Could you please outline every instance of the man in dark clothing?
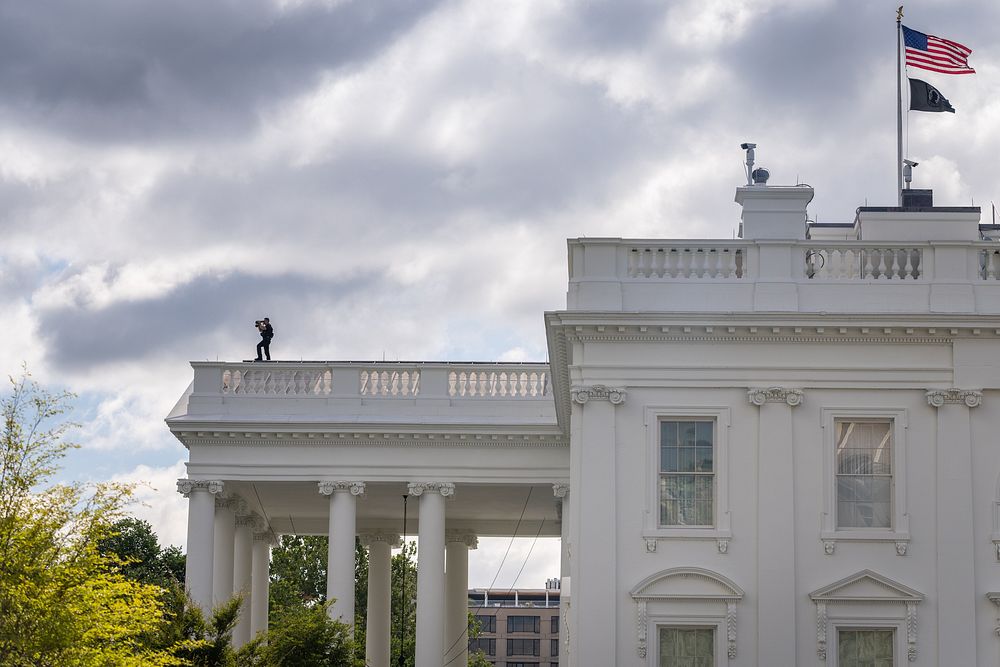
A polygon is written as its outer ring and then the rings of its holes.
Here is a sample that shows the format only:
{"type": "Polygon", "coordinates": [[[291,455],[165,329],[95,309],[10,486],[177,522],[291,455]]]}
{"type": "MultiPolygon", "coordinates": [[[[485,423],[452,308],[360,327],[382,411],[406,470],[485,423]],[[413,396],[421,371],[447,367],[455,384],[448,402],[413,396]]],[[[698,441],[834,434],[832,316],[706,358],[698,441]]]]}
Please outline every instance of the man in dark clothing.
{"type": "Polygon", "coordinates": [[[262,361],[262,350],[268,361],[271,361],[269,346],[274,334],[273,329],[270,323],[269,318],[265,317],[264,319],[257,322],[257,327],[260,332],[262,340],[256,345],[257,355],[255,361],[262,361]]]}

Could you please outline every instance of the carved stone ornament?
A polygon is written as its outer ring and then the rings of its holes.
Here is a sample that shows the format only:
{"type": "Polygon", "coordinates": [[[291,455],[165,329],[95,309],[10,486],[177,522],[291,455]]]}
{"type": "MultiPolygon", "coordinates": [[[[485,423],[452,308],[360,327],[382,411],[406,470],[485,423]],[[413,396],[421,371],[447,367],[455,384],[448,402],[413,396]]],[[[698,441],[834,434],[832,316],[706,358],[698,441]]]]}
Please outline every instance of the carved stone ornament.
{"type": "Polygon", "coordinates": [[[762,406],[766,403],[785,403],[792,407],[799,406],[802,402],[804,395],[802,391],[798,389],[792,389],[781,387],[770,387],[768,388],[752,388],[748,389],[748,399],[751,404],[758,406],[762,406]]]}
{"type": "Polygon", "coordinates": [[[995,622],[994,633],[996,636],[1000,637],[1000,592],[988,592],[986,595],[987,599],[997,608],[997,617],[995,622]]]}
{"type": "Polygon", "coordinates": [[[267,531],[255,532],[253,538],[255,542],[265,542],[272,546],[273,546],[278,544],[278,538],[272,531],[268,530],[267,531]]]}
{"type": "Polygon", "coordinates": [[[736,602],[732,600],[727,602],[726,624],[727,640],[727,653],[730,660],[735,659],[737,654],[736,613],[736,602]]]}
{"type": "Polygon", "coordinates": [[[366,533],[358,535],[362,545],[369,548],[374,542],[382,542],[386,543],[391,547],[397,547],[401,546],[401,539],[399,534],[378,532],[366,533]]]}
{"type": "Polygon", "coordinates": [[[478,549],[478,536],[473,532],[465,530],[447,530],[445,539],[446,543],[462,543],[470,549],[478,549]]]}
{"type": "Polygon", "coordinates": [[[728,554],[729,542],[730,540],[727,538],[719,538],[717,541],[717,545],[718,553],[723,554],[728,554]]]}
{"type": "Polygon", "coordinates": [[[455,490],[455,484],[446,482],[412,482],[408,484],[408,491],[410,495],[418,497],[429,491],[437,491],[446,498],[453,497],[455,490]]]}
{"type": "Polygon", "coordinates": [[[908,549],[908,541],[895,541],[895,547],[897,555],[902,556],[906,556],[908,549]]]}
{"type": "Polygon", "coordinates": [[[912,662],[916,661],[917,655],[917,606],[915,602],[906,603],[906,617],[907,639],[908,648],[907,653],[908,661],[912,662]]]}
{"type": "Polygon", "coordinates": [[[926,393],[928,404],[935,408],[939,408],[947,404],[963,404],[970,408],[980,407],[982,400],[982,392],[978,390],[952,389],[945,390],[928,390],[926,393]]]}
{"type": "Polygon", "coordinates": [[[645,659],[647,654],[647,602],[643,600],[637,603],[637,653],[640,658],[645,659]]]}
{"type": "Polygon", "coordinates": [[[817,653],[820,660],[825,661],[827,658],[827,609],[825,603],[817,603],[816,607],[817,653]]]}
{"type": "Polygon", "coordinates": [[[206,491],[211,494],[216,495],[223,493],[224,483],[219,480],[199,480],[181,479],[177,481],[177,491],[187,498],[193,491],[206,491]]]}
{"type": "Polygon", "coordinates": [[[556,498],[563,499],[566,497],[569,492],[570,488],[569,484],[563,483],[555,483],[552,485],[553,493],[556,498]]]}
{"type": "Polygon", "coordinates": [[[833,540],[823,540],[824,551],[826,555],[834,555],[836,547],[836,542],[833,540]]]}
{"type": "Polygon", "coordinates": [[[354,496],[362,496],[365,491],[365,483],[360,481],[323,481],[318,483],[318,490],[321,495],[329,496],[333,494],[337,491],[348,491],[354,496]]]}
{"type": "Polygon", "coordinates": [[[646,538],[645,543],[647,552],[651,553],[655,553],[657,548],[657,540],[654,538],[646,538]]]}
{"type": "Polygon", "coordinates": [[[572,400],[577,404],[584,405],[591,400],[607,400],[613,405],[620,405],[625,402],[627,394],[626,390],[602,385],[594,385],[590,386],[579,386],[571,389],[572,400]]]}

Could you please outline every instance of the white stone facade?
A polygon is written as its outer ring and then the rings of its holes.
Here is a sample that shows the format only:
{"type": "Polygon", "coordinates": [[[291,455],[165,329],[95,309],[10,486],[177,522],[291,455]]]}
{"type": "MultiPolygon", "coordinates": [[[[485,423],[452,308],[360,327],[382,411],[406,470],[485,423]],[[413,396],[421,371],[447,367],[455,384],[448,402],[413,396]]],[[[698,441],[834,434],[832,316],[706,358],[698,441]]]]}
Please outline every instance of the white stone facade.
{"type": "MultiPolygon", "coordinates": [[[[527,508],[518,533],[563,536],[560,664],[659,666],[666,646],[688,637],[719,666],[847,665],[841,654],[863,644],[891,652],[892,665],[984,665],[1000,663],[1000,483],[1000,394],[1000,244],[979,240],[979,211],[967,208],[914,211],[861,209],[853,226],[834,229],[805,224],[812,188],[751,186],[736,191],[743,208],[743,238],[733,241],[571,240],[567,309],[545,314],[551,365],[316,363],[230,364],[196,363],[193,386],[168,419],[171,430],[190,448],[189,478],[178,485],[191,500],[188,584],[202,604],[250,580],[253,610],[267,596],[261,555],[240,532],[240,517],[252,517],[256,539],[286,532],[331,532],[331,596],[349,598],[348,550],[356,534],[383,534],[386,553],[400,531],[401,495],[409,493],[409,524],[420,536],[417,666],[436,667],[454,657],[467,558],[452,551],[477,535],[511,535],[522,506],[527,508]]],[[[383,582],[369,597],[369,617],[384,620],[388,612],[383,582]]],[[[380,632],[369,632],[371,664],[387,663],[380,632]]],[[[333,614],[351,617],[339,601],[333,614]]]]}

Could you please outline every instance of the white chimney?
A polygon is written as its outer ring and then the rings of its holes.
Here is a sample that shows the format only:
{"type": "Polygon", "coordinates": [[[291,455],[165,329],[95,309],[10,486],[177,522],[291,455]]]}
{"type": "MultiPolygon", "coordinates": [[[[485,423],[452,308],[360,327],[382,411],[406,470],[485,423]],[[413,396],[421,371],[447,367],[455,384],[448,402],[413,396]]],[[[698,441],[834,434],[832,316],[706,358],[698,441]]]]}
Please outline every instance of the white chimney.
{"type": "Polygon", "coordinates": [[[742,237],[749,240],[758,239],[776,239],[789,240],[806,238],[806,207],[815,195],[812,186],[769,186],[761,184],[756,184],[737,188],[735,201],[742,205],[742,237]]]}

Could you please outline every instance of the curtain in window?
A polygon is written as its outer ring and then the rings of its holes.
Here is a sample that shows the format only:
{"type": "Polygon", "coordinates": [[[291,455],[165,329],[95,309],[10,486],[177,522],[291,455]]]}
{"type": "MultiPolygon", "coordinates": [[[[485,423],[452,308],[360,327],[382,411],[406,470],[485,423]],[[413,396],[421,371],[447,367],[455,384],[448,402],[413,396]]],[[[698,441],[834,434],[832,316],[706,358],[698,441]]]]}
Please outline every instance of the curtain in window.
{"type": "Polygon", "coordinates": [[[841,630],[838,634],[838,655],[840,667],[893,667],[893,630],[841,630]]]}
{"type": "Polygon", "coordinates": [[[867,527],[890,528],[892,523],[891,511],[892,503],[892,423],[887,421],[836,421],[837,498],[837,526],[843,528],[867,527]]]}
{"type": "Polygon", "coordinates": [[[714,628],[680,628],[660,627],[659,632],[659,640],[660,654],[659,667],[714,667],[714,628]]]}

